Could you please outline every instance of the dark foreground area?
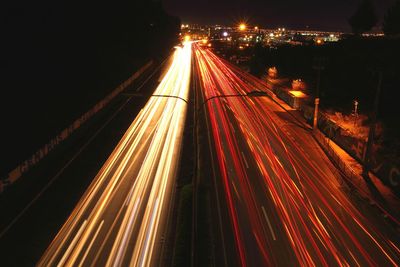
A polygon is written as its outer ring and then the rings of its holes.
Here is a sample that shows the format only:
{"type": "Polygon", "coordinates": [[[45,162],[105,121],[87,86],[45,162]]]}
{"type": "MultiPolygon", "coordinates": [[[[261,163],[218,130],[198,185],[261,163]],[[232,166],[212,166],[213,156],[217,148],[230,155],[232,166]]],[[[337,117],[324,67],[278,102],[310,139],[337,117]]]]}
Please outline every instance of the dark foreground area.
{"type": "Polygon", "coordinates": [[[94,4],[65,1],[52,2],[48,0],[34,3],[29,1],[7,3],[0,11],[2,22],[0,28],[3,34],[0,49],[1,62],[0,83],[2,90],[0,109],[2,116],[2,137],[0,143],[0,177],[4,177],[9,171],[32,154],[40,147],[100,100],[150,59],[161,59],[176,42],[180,24],[179,19],[167,15],[158,1],[119,1],[109,5],[101,3],[94,4]]]}

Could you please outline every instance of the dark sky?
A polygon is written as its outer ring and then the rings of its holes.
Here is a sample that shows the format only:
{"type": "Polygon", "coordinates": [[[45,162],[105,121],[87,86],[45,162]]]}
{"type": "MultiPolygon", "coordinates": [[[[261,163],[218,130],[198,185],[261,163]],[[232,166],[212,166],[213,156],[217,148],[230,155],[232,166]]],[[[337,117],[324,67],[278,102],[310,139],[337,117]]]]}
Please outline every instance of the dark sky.
{"type": "MultiPolygon", "coordinates": [[[[251,24],[257,24],[263,27],[270,28],[284,26],[297,29],[301,29],[308,26],[312,29],[341,30],[350,31],[347,20],[354,12],[358,4],[362,0],[197,0],[163,0],[165,7],[169,13],[179,16],[184,23],[208,23],[233,24],[245,19],[251,24]]],[[[375,6],[381,23],[384,14],[387,8],[393,4],[396,0],[374,0],[375,6]]]]}

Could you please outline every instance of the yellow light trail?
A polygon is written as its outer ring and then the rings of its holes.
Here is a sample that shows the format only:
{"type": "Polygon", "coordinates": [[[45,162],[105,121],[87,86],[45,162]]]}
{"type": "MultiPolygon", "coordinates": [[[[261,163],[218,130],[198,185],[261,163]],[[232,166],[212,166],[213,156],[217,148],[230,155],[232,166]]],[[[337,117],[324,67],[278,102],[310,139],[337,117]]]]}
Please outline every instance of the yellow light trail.
{"type": "Polygon", "coordinates": [[[151,97],[124,135],[85,193],[69,218],[39,261],[38,266],[151,266],[158,260],[160,239],[165,230],[166,221],[177,170],[180,153],[189,92],[191,57],[191,43],[186,42],[183,47],[177,47],[174,53],[172,63],[160,84],[155,91],[154,95],[174,97],[151,97]]]}

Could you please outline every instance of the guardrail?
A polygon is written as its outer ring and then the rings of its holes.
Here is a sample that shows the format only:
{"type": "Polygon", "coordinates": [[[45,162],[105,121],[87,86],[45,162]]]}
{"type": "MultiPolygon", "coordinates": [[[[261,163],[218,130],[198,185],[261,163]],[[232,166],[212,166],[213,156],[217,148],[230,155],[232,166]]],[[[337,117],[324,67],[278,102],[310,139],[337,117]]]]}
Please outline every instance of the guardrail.
{"type": "Polygon", "coordinates": [[[92,117],[101,110],[105,107],[119,94],[129,86],[149,68],[153,63],[153,61],[150,61],[138,70],[125,81],[116,88],[109,94],[71,124],[38,150],[29,158],[10,171],[6,177],[0,180],[0,194],[4,191],[6,187],[12,184],[21,177],[24,173],[28,172],[31,168],[37,164],[46,156],[58,145],[64,141],[73,133],[92,117]]]}
{"type": "Polygon", "coordinates": [[[333,142],[328,138],[319,130],[315,130],[314,129],[313,134],[316,140],[320,145],[320,146],[329,157],[334,164],[342,173],[347,179],[351,179],[351,183],[355,186],[359,188],[362,181],[359,176],[351,167],[347,165],[344,161],[332,147],[330,143],[333,142]],[[359,181],[356,184],[355,181],[359,181]]]}
{"type": "MultiPolygon", "coordinates": [[[[365,183],[364,178],[359,174],[358,174],[349,166],[344,161],[331,145],[332,141],[328,138],[319,130],[314,130],[313,135],[315,139],[333,163],[338,169],[341,173],[343,178],[347,180],[348,183],[346,184],[352,192],[357,192],[364,195],[362,197],[370,200],[371,204],[374,204],[383,215],[388,218],[398,227],[400,226],[400,222],[398,218],[398,215],[395,211],[395,216],[384,207],[370,194],[361,188],[361,183],[365,183]]],[[[344,181],[340,180],[341,185],[344,185],[344,181]]]]}

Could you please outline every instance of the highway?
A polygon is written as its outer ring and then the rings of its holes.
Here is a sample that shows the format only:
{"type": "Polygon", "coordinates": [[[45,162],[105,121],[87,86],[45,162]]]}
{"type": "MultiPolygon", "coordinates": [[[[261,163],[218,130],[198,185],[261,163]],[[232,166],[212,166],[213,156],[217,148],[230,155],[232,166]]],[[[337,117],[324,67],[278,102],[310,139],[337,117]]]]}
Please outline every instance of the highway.
{"type": "Polygon", "coordinates": [[[248,93],[256,90],[267,91],[265,83],[245,73],[219,58],[209,50],[195,44],[193,48],[196,75],[200,76],[205,115],[207,122],[214,166],[215,191],[219,216],[219,229],[222,241],[220,245],[225,255],[224,266],[396,266],[400,263],[399,234],[386,224],[384,220],[368,204],[354,198],[343,188],[340,175],[323,153],[307,128],[295,120],[284,110],[267,96],[249,96],[248,93]]]}
{"type": "Polygon", "coordinates": [[[64,225],[39,261],[37,266],[150,266],[159,265],[174,191],[174,184],[178,169],[184,124],[186,116],[191,66],[191,44],[187,43],[182,47],[177,47],[174,53],[171,65],[151,98],[137,116],[95,178],[64,225]]]}

